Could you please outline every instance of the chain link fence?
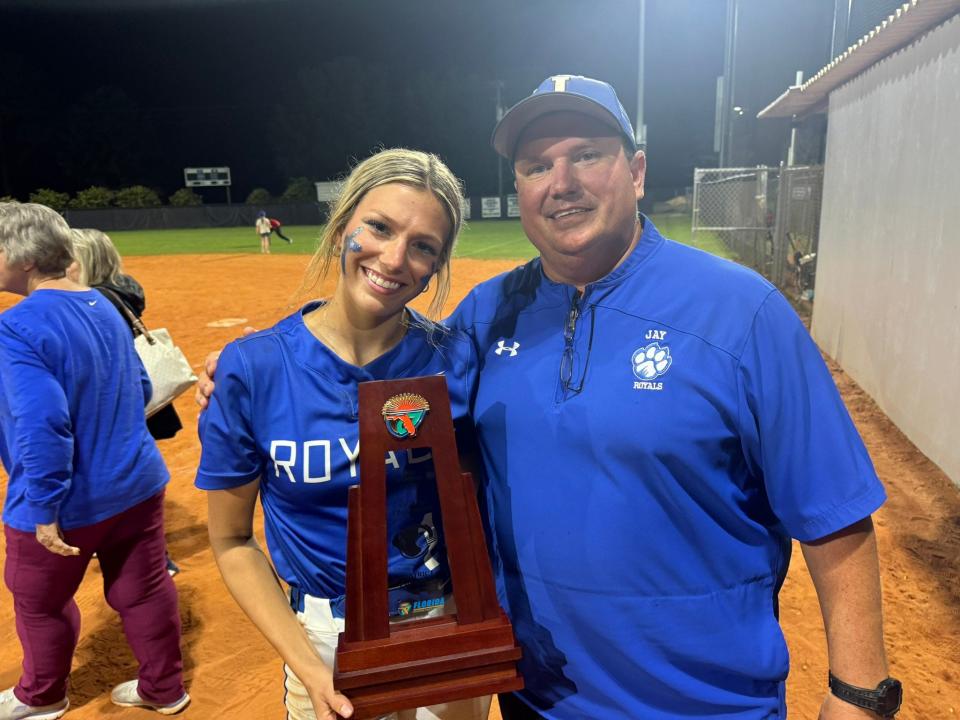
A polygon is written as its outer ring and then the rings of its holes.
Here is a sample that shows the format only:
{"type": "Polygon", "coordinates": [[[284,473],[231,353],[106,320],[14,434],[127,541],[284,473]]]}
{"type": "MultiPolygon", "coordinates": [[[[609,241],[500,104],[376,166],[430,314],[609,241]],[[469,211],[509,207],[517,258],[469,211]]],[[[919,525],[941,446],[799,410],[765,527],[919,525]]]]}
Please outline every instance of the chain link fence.
{"type": "Polygon", "coordinates": [[[695,169],[694,177],[692,229],[695,237],[698,232],[712,232],[744,263],[767,275],[770,238],[774,215],[768,210],[771,198],[775,198],[775,187],[771,189],[771,181],[776,185],[779,170],[760,166],[752,168],[695,169]]]}
{"type": "Polygon", "coordinates": [[[797,298],[812,300],[815,270],[823,171],[822,166],[800,166],[775,168],[758,166],[751,168],[723,168],[695,169],[693,199],[692,229],[695,239],[697,233],[712,232],[736,255],[739,261],[754,268],[786,292],[797,298]]]}
{"type": "Polygon", "coordinates": [[[773,272],[769,277],[777,286],[803,300],[813,301],[823,181],[823,166],[798,166],[782,168],[780,177],[773,242],[773,272]]]}

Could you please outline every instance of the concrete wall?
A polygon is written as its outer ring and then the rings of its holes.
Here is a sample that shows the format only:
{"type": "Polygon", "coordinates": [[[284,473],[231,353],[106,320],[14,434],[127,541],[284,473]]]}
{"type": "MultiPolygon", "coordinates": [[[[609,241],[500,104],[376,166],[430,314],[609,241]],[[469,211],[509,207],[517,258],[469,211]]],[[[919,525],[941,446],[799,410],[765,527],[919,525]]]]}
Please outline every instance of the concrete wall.
{"type": "Polygon", "coordinates": [[[812,332],[822,349],[836,359],[914,443],[960,485],[960,15],[953,18],[833,92],[830,99],[818,266],[812,332]]]}

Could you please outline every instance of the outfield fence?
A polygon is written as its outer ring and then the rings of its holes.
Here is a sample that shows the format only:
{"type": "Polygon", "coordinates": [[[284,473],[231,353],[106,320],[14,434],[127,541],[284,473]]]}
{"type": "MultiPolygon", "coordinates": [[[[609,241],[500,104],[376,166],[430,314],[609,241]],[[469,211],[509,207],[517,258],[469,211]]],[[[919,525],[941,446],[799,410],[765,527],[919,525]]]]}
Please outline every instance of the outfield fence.
{"type": "Polygon", "coordinates": [[[783,290],[796,297],[812,300],[815,273],[823,174],[822,166],[767,167],[759,166],[751,168],[695,168],[693,194],[692,231],[695,240],[698,233],[712,232],[745,264],[754,268],[783,290]]]}
{"type": "Polygon", "coordinates": [[[274,203],[261,206],[255,205],[233,204],[202,205],[193,207],[117,208],[66,210],[63,215],[72,228],[94,228],[106,231],[158,230],[190,228],[253,226],[258,212],[264,210],[270,218],[276,218],[286,225],[319,225],[326,221],[327,203],[274,203]]]}
{"type": "MultiPolygon", "coordinates": [[[[261,205],[231,204],[216,204],[182,207],[75,209],[64,210],[64,216],[71,227],[100,229],[106,231],[168,230],[172,229],[253,226],[258,211],[264,210],[269,217],[277,219],[287,225],[321,225],[327,221],[329,201],[315,201],[306,203],[272,203],[261,205]]],[[[467,197],[464,210],[466,219],[513,219],[519,215],[515,195],[506,195],[501,198],[491,197],[467,197]],[[484,204],[494,200],[495,212],[491,212],[484,204]]]]}

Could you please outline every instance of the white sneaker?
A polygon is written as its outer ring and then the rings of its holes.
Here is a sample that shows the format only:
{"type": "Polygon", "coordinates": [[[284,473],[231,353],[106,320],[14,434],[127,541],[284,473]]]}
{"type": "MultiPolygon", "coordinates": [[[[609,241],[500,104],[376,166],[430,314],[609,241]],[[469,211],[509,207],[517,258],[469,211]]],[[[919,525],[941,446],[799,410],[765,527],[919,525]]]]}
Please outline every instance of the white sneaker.
{"type": "Polygon", "coordinates": [[[65,698],[57,703],[41,706],[30,706],[23,703],[16,697],[12,687],[0,693],[0,720],[55,720],[63,716],[69,707],[69,699],[65,698]]]}
{"type": "Polygon", "coordinates": [[[173,703],[165,705],[159,704],[143,699],[138,692],[138,680],[134,679],[120,684],[113,688],[111,695],[111,701],[115,704],[122,707],[141,707],[153,710],[164,715],[173,715],[185,709],[191,701],[189,694],[185,692],[181,698],[173,703]]]}

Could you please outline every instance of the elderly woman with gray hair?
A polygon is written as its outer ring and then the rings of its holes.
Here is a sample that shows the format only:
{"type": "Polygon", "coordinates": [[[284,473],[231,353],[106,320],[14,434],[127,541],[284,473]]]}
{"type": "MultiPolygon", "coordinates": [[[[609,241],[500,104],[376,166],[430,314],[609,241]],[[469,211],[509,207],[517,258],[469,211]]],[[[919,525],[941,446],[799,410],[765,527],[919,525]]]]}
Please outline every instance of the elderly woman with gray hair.
{"type": "Polygon", "coordinates": [[[68,710],[67,683],[80,626],[80,613],[73,598],[94,552],[99,556],[107,602],[119,613],[128,640],[140,666],[139,677],[114,687],[111,698],[117,705],[146,707],[168,715],[182,710],[191,700],[183,687],[177,591],[164,566],[163,494],[169,475],[145,423],[144,404],[152,389],[122,318],[99,293],[65,276],[73,258],[72,232],[58,213],[37,204],[0,203],[0,289],[26,298],[0,315],[0,458],[9,475],[3,518],[6,543],[5,582],[13,597],[17,632],[24,652],[23,671],[16,686],[0,693],[0,720],[54,720],[68,710]]]}

